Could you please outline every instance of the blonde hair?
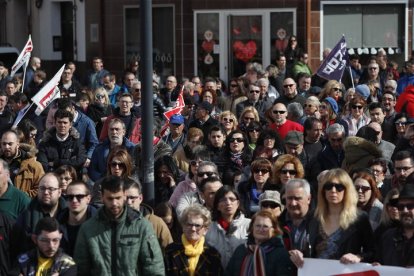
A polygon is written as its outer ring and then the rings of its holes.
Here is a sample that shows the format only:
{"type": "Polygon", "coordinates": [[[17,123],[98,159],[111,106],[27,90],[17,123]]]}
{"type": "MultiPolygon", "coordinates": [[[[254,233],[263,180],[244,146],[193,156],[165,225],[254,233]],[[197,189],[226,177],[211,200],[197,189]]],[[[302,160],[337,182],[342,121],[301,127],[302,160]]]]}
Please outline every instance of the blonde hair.
{"type": "Polygon", "coordinates": [[[224,117],[231,117],[229,118],[233,119],[233,126],[231,130],[236,130],[238,125],[238,121],[235,114],[234,114],[230,111],[223,111],[219,116],[219,122],[221,123],[224,117]]]}
{"type": "Polygon", "coordinates": [[[251,106],[246,106],[248,107],[245,107],[240,116],[239,121],[239,122],[243,122],[243,118],[246,113],[253,113],[254,117],[255,117],[255,121],[259,122],[259,116],[258,112],[255,107],[251,106]]]}
{"type": "Polygon", "coordinates": [[[106,91],[103,87],[99,87],[95,89],[93,93],[93,98],[95,102],[96,100],[96,95],[100,93],[104,95],[105,101],[105,106],[108,106],[110,103],[108,95],[106,91]]]}
{"type": "Polygon", "coordinates": [[[338,86],[342,88],[342,84],[339,82],[335,80],[329,80],[325,85],[323,89],[322,89],[320,94],[319,97],[320,100],[327,98],[325,97],[330,97],[330,93],[332,89],[333,88],[338,86]]]}
{"type": "Polygon", "coordinates": [[[324,229],[326,225],[326,220],[330,212],[328,203],[325,194],[324,185],[329,182],[334,181],[341,184],[345,185],[344,196],[342,202],[342,210],[340,215],[339,224],[342,229],[346,229],[357,219],[358,213],[357,205],[358,199],[358,195],[356,191],[351,178],[345,170],[339,168],[330,170],[323,175],[318,190],[318,201],[317,206],[315,212],[315,216],[319,221],[324,229]]]}

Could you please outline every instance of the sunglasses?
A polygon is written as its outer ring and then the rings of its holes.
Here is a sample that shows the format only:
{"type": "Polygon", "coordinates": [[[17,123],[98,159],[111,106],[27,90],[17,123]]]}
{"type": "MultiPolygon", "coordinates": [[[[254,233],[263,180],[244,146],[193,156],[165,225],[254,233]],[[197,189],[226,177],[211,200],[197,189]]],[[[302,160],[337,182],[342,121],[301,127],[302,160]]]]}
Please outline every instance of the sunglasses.
{"type": "Polygon", "coordinates": [[[191,166],[198,166],[201,162],[202,161],[191,160],[190,163],[191,166]]]}
{"type": "Polygon", "coordinates": [[[232,84],[229,86],[233,87],[237,87],[239,85],[235,84],[232,84]]]}
{"type": "Polygon", "coordinates": [[[313,107],[313,105],[309,104],[304,104],[304,108],[311,107],[313,107]]]}
{"type": "Polygon", "coordinates": [[[341,192],[345,190],[345,186],[342,184],[335,183],[331,182],[327,182],[323,187],[323,188],[325,191],[329,191],[333,189],[335,186],[335,188],[337,192],[341,192]]]}
{"type": "Polygon", "coordinates": [[[258,90],[250,90],[250,93],[253,94],[254,93],[258,94],[261,92],[258,90]]]}
{"type": "Polygon", "coordinates": [[[113,162],[115,161],[111,162],[110,166],[111,164],[111,167],[115,168],[118,167],[122,168],[121,167],[125,168],[125,164],[120,162],[113,162]]]}
{"type": "Polygon", "coordinates": [[[352,109],[363,109],[363,106],[359,105],[352,105],[352,109]]]}
{"type": "Polygon", "coordinates": [[[234,120],[230,118],[223,118],[223,121],[226,122],[234,122],[234,120]]]}
{"type": "Polygon", "coordinates": [[[407,123],[408,122],[403,122],[399,121],[401,122],[395,122],[395,125],[401,126],[405,126],[407,123]]]}
{"type": "Polygon", "coordinates": [[[258,128],[252,128],[247,130],[249,131],[247,132],[260,132],[260,129],[258,128]]]}
{"type": "Polygon", "coordinates": [[[279,207],[280,207],[280,205],[276,203],[272,202],[262,202],[261,205],[262,208],[266,208],[275,209],[279,207]]]}
{"type": "Polygon", "coordinates": [[[282,86],[285,88],[289,88],[288,87],[290,88],[294,86],[296,84],[287,84],[282,86]]]}
{"type": "Polygon", "coordinates": [[[199,177],[203,177],[205,176],[210,177],[216,174],[213,172],[198,172],[197,175],[199,177]]]}
{"type": "Polygon", "coordinates": [[[331,89],[334,91],[340,91],[341,89],[336,87],[331,89]]]}
{"type": "Polygon", "coordinates": [[[101,94],[97,94],[95,97],[98,99],[102,99],[106,97],[105,96],[101,94]]]}
{"type": "Polygon", "coordinates": [[[271,172],[267,169],[255,169],[252,171],[256,174],[260,173],[265,174],[271,172]]]}
{"type": "Polygon", "coordinates": [[[297,171],[296,170],[282,169],[281,172],[282,174],[286,174],[289,173],[291,175],[296,175],[297,173],[297,171]]]}
{"type": "Polygon", "coordinates": [[[255,118],[247,117],[242,118],[247,121],[255,120],[255,118]]]}
{"type": "Polygon", "coordinates": [[[272,110],[272,113],[275,114],[285,114],[286,112],[287,111],[279,110],[272,110]]]}
{"type": "Polygon", "coordinates": [[[399,211],[404,211],[406,207],[408,211],[412,211],[414,208],[414,203],[409,203],[411,204],[397,204],[397,206],[395,207],[397,207],[399,211]]]}
{"type": "Polygon", "coordinates": [[[325,105],[321,105],[320,104],[319,109],[327,109],[327,106],[325,105]]]}
{"type": "Polygon", "coordinates": [[[244,142],[244,139],[242,138],[230,138],[229,141],[230,143],[234,143],[235,142],[240,143],[244,142]]]}
{"type": "Polygon", "coordinates": [[[83,194],[67,194],[66,196],[65,194],[65,199],[68,201],[73,201],[74,199],[75,197],[78,202],[79,202],[84,198],[88,196],[89,195],[83,194]]]}
{"type": "Polygon", "coordinates": [[[358,193],[360,190],[364,193],[372,189],[368,186],[356,185],[355,184],[355,188],[358,193]]]}
{"type": "Polygon", "coordinates": [[[375,67],[370,67],[369,70],[377,70],[379,68],[375,67]]]}

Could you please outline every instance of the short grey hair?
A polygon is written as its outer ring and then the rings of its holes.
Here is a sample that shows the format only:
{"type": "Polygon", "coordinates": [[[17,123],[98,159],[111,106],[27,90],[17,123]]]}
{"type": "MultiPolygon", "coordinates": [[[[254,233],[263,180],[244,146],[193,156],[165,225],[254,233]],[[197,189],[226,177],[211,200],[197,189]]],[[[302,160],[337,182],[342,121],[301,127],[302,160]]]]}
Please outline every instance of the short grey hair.
{"type": "Polygon", "coordinates": [[[345,130],[344,126],[338,123],[335,123],[331,125],[327,128],[326,133],[329,135],[330,134],[342,132],[344,136],[345,134],[345,130]]]}
{"type": "Polygon", "coordinates": [[[285,184],[285,192],[300,188],[301,188],[305,191],[305,195],[309,196],[311,195],[311,191],[309,182],[308,181],[304,179],[295,178],[290,180],[285,184]]]}
{"type": "Polygon", "coordinates": [[[269,80],[266,78],[261,78],[257,80],[257,84],[259,85],[264,84],[268,86],[269,84],[269,80]]]}
{"type": "Polygon", "coordinates": [[[218,175],[219,175],[218,171],[218,167],[217,166],[214,162],[208,161],[204,161],[200,162],[200,163],[197,170],[198,171],[201,167],[210,166],[214,168],[214,172],[218,175]]]}
{"type": "Polygon", "coordinates": [[[211,214],[211,212],[205,207],[199,204],[193,204],[195,205],[191,205],[184,210],[180,217],[180,223],[183,228],[185,227],[187,223],[190,216],[200,216],[203,220],[203,226],[208,227],[209,227],[212,221],[211,214]]]}
{"type": "Polygon", "coordinates": [[[303,115],[304,114],[302,105],[301,104],[296,102],[292,102],[287,105],[287,110],[290,115],[296,118],[301,118],[303,115]]]}
{"type": "Polygon", "coordinates": [[[310,102],[312,104],[317,106],[318,107],[319,107],[321,103],[320,103],[319,99],[315,96],[309,96],[306,100],[306,102],[310,102]]]}

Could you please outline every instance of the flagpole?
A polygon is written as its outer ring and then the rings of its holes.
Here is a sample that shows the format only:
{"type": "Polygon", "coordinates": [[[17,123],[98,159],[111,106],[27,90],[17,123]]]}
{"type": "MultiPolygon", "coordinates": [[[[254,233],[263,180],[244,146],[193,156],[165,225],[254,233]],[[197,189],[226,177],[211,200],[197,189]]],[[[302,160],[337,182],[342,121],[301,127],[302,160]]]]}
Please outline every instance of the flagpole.
{"type": "Polygon", "coordinates": [[[26,72],[27,67],[25,67],[23,71],[23,77],[21,89],[21,93],[23,93],[24,89],[25,78],[26,72]]]}
{"type": "Polygon", "coordinates": [[[349,65],[349,68],[351,79],[353,89],[355,89],[355,87],[352,73],[351,67],[349,65]]]}
{"type": "Polygon", "coordinates": [[[33,101],[24,113],[20,118],[18,122],[17,122],[12,126],[16,128],[21,121],[33,105],[34,104],[33,101]]]}

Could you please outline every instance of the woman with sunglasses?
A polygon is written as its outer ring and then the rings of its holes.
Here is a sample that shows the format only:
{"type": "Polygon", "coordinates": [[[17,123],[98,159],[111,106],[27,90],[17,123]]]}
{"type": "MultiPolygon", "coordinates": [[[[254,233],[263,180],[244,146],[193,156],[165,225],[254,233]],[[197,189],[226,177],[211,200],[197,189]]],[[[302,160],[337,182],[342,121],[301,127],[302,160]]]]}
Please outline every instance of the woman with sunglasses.
{"type": "Polygon", "coordinates": [[[366,104],[365,100],[361,97],[357,95],[349,102],[349,105],[351,109],[351,114],[350,114],[344,118],[344,120],[347,124],[348,128],[348,135],[351,136],[355,136],[360,128],[366,125],[367,125],[370,120],[370,118],[365,114],[364,109],[366,105],[366,104]]]}
{"type": "MultiPolygon", "coordinates": [[[[352,181],[347,172],[341,169],[332,169],[324,174],[319,184],[317,206],[315,212],[315,218],[310,222],[309,229],[310,256],[305,257],[340,260],[341,263],[348,264],[363,262],[369,262],[372,260],[374,251],[374,238],[372,229],[367,214],[358,210],[357,206],[358,196],[352,181]]],[[[297,267],[302,267],[304,263],[303,253],[298,250],[289,251],[292,260],[297,267]]]]}
{"type": "Polygon", "coordinates": [[[251,151],[254,151],[256,147],[257,139],[258,141],[259,136],[263,129],[260,123],[254,121],[246,128],[246,132],[249,143],[248,145],[251,151]]]}
{"type": "Polygon", "coordinates": [[[224,110],[228,110],[234,114],[236,114],[236,105],[248,99],[245,95],[245,90],[243,81],[240,81],[236,78],[231,78],[230,83],[228,91],[228,97],[226,97],[223,108],[224,110]]]}
{"type": "Polygon", "coordinates": [[[304,107],[304,112],[305,116],[310,117],[314,117],[318,118],[320,117],[319,110],[320,103],[319,99],[315,96],[309,96],[306,100],[306,101],[303,107],[304,107]]]}
{"type": "Polygon", "coordinates": [[[236,117],[233,112],[227,111],[223,111],[219,116],[219,121],[225,130],[227,135],[232,131],[236,130],[238,127],[238,122],[236,117]]]}
{"type": "Polygon", "coordinates": [[[232,276],[247,275],[263,276],[264,275],[283,275],[288,276],[293,274],[294,269],[291,261],[290,261],[288,252],[285,248],[281,237],[283,232],[280,228],[276,217],[272,215],[269,211],[264,210],[258,212],[253,216],[249,226],[249,235],[246,244],[239,245],[230,260],[226,270],[226,275],[232,276]]]}
{"type": "Polygon", "coordinates": [[[406,113],[397,113],[394,118],[393,123],[395,127],[394,128],[392,132],[393,132],[393,142],[396,146],[401,140],[404,140],[404,136],[406,131],[407,125],[408,117],[406,113]]]}
{"type": "Polygon", "coordinates": [[[106,120],[108,116],[112,114],[112,108],[108,95],[106,91],[103,87],[96,88],[93,94],[93,101],[88,107],[86,115],[88,115],[96,125],[96,134],[100,134],[104,123],[106,120]]]}
{"type": "Polygon", "coordinates": [[[233,187],[225,185],[218,190],[215,194],[212,215],[213,224],[212,223],[206,236],[206,242],[209,244],[214,244],[216,249],[218,250],[221,256],[221,262],[223,267],[227,267],[227,265],[236,248],[247,240],[249,224],[251,220],[245,217],[241,210],[240,203],[240,197],[237,191],[233,187]]]}
{"type": "Polygon", "coordinates": [[[381,240],[382,236],[387,230],[398,226],[400,222],[400,214],[397,205],[399,194],[399,190],[396,188],[392,188],[388,193],[385,198],[383,203],[384,208],[383,208],[379,225],[375,231],[376,242],[377,241],[381,240]]]}
{"type": "Polygon", "coordinates": [[[270,161],[266,159],[262,158],[258,158],[252,162],[250,167],[251,175],[248,181],[244,181],[238,185],[238,190],[241,196],[241,203],[247,217],[250,217],[260,209],[259,203],[259,199],[260,195],[264,192],[264,188],[265,184],[270,185],[270,183],[272,172],[272,165],[270,161]]]}
{"type": "MultiPolygon", "coordinates": [[[[295,178],[304,178],[305,174],[303,166],[300,160],[296,157],[292,155],[288,154],[283,154],[278,157],[275,162],[273,168],[274,172],[273,177],[273,184],[276,190],[281,191],[289,180],[295,178]]],[[[266,189],[268,188],[266,184],[266,189]]]]}
{"type": "Polygon", "coordinates": [[[319,99],[323,99],[327,97],[331,97],[339,104],[337,105],[341,104],[339,102],[342,98],[342,84],[336,80],[329,80],[324,86],[324,87],[319,95],[319,99]]]}
{"type": "Polygon", "coordinates": [[[242,111],[238,121],[240,123],[239,124],[238,128],[243,131],[245,131],[248,125],[253,121],[260,122],[259,115],[259,114],[255,107],[251,106],[247,106],[249,107],[245,107],[243,111],[242,111]]]}
{"type": "Polygon", "coordinates": [[[362,171],[353,176],[355,188],[358,194],[358,209],[364,211],[368,214],[372,229],[376,230],[380,222],[381,215],[383,208],[381,193],[377,187],[374,177],[368,172],[362,171]]]}

